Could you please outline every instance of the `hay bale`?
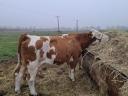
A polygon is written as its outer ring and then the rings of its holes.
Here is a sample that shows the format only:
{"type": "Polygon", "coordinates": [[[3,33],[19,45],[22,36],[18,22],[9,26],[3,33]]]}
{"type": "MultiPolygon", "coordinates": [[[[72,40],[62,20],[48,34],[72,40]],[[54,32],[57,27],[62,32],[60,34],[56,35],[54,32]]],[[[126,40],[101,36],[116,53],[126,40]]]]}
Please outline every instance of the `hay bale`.
{"type": "Polygon", "coordinates": [[[122,85],[122,89],[121,87],[120,92],[121,96],[128,96],[128,80],[124,85],[123,87],[122,85]]]}
{"type": "Polygon", "coordinates": [[[118,70],[111,66],[107,64],[103,64],[105,63],[98,61],[100,60],[99,58],[95,58],[95,57],[92,53],[88,52],[87,52],[83,58],[83,65],[82,63],[83,69],[86,74],[90,79],[91,80],[97,85],[100,91],[100,94],[103,96],[119,96],[120,92],[120,90],[126,81],[127,81],[128,77],[124,74],[118,70]]]}

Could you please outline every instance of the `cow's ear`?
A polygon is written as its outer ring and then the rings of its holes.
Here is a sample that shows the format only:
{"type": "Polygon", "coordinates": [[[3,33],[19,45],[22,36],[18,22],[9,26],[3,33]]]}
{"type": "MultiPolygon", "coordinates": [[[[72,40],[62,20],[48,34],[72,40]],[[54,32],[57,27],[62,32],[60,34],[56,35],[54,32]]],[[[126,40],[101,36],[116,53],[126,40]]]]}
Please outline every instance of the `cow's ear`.
{"type": "Polygon", "coordinates": [[[89,32],[88,35],[88,37],[92,37],[92,32],[89,32]]]}

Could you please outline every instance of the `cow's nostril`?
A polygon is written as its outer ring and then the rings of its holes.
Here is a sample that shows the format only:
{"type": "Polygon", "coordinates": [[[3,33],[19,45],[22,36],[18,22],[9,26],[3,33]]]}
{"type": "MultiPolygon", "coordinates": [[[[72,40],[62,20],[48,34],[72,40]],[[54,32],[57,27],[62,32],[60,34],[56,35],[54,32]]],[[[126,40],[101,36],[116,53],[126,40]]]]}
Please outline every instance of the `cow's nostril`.
{"type": "Polygon", "coordinates": [[[95,60],[97,61],[101,60],[98,56],[95,60]]]}

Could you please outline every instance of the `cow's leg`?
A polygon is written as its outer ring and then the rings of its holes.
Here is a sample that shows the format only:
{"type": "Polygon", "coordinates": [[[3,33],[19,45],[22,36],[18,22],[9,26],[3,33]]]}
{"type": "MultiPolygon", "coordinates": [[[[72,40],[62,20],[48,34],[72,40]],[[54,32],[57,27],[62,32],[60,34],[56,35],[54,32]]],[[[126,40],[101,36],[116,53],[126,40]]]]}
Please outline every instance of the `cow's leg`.
{"type": "Polygon", "coordinates": [[[79,57],[79,69],[82,69],[83,58],[82,55],[79,57]]]}
{"type": "Polygon", "coordinates": [[[38,70],[39,64],[40,55],[40,51],[38,49],[36,52],[36,59],[33,61],[29,61],[29,63],[27,67],[28,68],[28,72],[30,76],[30,79],[29,77],[28,83],[31,95],[37,96],[37,93],[35,89],[35,83],[36,75],[38,70]]]}
{"type": "Polygon", "coordinates": [[[69,66],[69,78],[73,81],[75,81],[74,70],[74,68],[71,68],[70,64],[69,66]]]}
{"type": "Polygon", "coordinates": [[[19,78],[17,77],[19,74],[19,70],[20,72],[21,65],[18,63],[15,68],[13,74],[13,79],[14,77],[13,82],[14,85],[16,81],[16,78],[19,78]]]}
{"type": "Polygon", "coordinates": [[[14,70],[14,75],[19,73],[19,72],[21,65],[19,64],[17,64],[14,70]]]}
{"type": "Polygon", "coordinates": [[[75,72],[74,74],[75,69],[73,67],[70,72],[70,79],[73,81],[75,81],[75,72]]]}
{"type": "Polygon", "coordinates": [[[22,65],[20,69],[19,73],[15,74],[15,91],[16,93],[20,93],[21,81],[25,71],[25,66],[22,65]]]}
{"type": "Polygon", "coordinates": [[[18,62],[15,68],[13,74],[15,79],[15,75],[17,75],[19,73],[21,65],[20,58],[19,54],[17,55],[18,61],[18,62]]]}
{"type": "Polygon", "coordinates": [[[38,64],[37,60],[34,61],[29,63],[28,67],[27,65],[29,76],[30,74],[30,79],[28,81],[29,88],[30,90],[30,94],[36,96],[37,94],[37,93],[35,89],[35,81],[38,68],[38,64]]]}
{"type": "Polygon", "coordinates": [[[71,78],[71,72],[70,65],[68,65],[68,73],[70,80],[71,78]]]}
{"type": "Polygon", "coordinates": [[[75,71],[76,65],[78,60],[74,59],[76,60],[70,59],[69,64],[70,68],[69,69],[69,78],[73,81],[75,81],[75,71]]]}

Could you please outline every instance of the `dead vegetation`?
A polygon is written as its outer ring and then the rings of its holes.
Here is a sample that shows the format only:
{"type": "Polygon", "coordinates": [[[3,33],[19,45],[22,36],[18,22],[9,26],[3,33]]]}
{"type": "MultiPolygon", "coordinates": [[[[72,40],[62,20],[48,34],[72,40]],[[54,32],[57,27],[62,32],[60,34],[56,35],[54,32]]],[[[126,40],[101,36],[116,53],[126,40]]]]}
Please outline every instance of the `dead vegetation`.
{"type": "MultiPolygon", "coordinates": [[[[76,71],[76,80],[75,82],[71,82],[69,78],[68,80],[68,69],[65,63],[64,65],[55,67],[53,68],[43,68],[43,70],[40,74],[39,72],[37,83],[37,90],[40,94],[40,96],[99,96],[99,93],[97,89],[96,88],[92,88],[90,83],[83,74],[83,72],[77,68],[76,71]]],[[[124,73],[127,75],[128,75],[128,33],[124,33],[108,32],[110,33],[106,33],[111,37],[111,40],[108,42],[104,44],[100,44],[96,46],[92,46],[89,50],[93,53],[98,57],[101,58],[101,61],[106,64],[110,64],[111,66],[124,73]]],[[[6,62],[1,62],[0,67],[0,96],[15,96],[13,82],[12,74],[13,70],[16,65],[16,60],[10,60],[6,62]]],[[[23,82],[23,85],[21,89],[22,90],[22,94],[17,96],[29,96],[29,89],[26,82],[23,82]]],[[[127,81],[121,89],[121,92],[122,96],[128,96],[128,84],[127,81]]]]}
{"type": "Polygon", "coordinates": [[[89,79],[88,80],[92,83],[92,85],[97,87],[98,90],[99,88],[100,95],[103,96],[121,96],[119,95],[120,93],[120,89],[128,79],[128,77],[124,74],[110,65],[100,61],[101,60],[98,56],[98,58],[90,52],[86,52],[83,58],[83,60],[82,64],[85,77],[89,79]]]}

